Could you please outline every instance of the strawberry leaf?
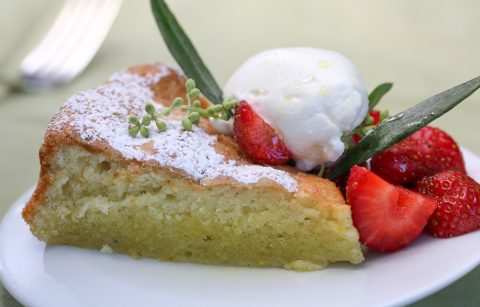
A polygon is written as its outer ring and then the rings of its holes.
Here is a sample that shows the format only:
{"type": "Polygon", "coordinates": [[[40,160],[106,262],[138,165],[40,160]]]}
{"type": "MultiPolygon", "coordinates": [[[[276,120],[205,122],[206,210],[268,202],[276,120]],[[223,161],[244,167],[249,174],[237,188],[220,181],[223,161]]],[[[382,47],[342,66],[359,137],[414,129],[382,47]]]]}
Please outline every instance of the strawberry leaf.
{"type": "Polygon", "coordinates": [[[346,172],[353,166],[364,162],[371,157],[407,137],[411,134],[425,126],[457,105],[477,90],[480,86],[480,76],[469,81],[429,98],[410,108],[392,117],[381,123],[370,133],[365,136],[357,145],[350,149],[332,165],[327,173],[327,178],[333,179],[346,172]]]}
{"type": "Polygon", "coordinates": [[[369,94],[368,98],[369,102],[369,111],[373,110],[374,107],[378,104],[381,99],[386,93],[390,91],[393,86],[393,83],[383,83],[379,85],[369,94]]]}
{"type": "Polygon", "coordinates": [[[160,31],[168,48],[175,59],[186,75],[196,81],[197,86],[206,97],[213,103],[218,104],[222,102],[222,92],[220,88],[206,66],[203,62],[192,43],[166,4],[164,0],[151,0],[152,11],[160,31]]]}

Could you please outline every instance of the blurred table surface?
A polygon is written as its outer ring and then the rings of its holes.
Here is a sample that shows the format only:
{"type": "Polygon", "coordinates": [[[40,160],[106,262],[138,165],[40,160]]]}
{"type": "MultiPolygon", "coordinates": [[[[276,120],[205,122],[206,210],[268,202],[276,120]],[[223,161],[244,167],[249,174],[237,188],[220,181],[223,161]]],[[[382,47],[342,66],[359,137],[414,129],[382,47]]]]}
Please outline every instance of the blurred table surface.
{"type": "MultiPolygon", "coordinates": [[[[394,81],[394,88],[382,102],[382,106],[396,113],[434,94],[470,79],[480,74],[480,40],[478,34],[480,27],[480,0],[453,1],[441,0],[408,1],[304,0],[289,1],[285,0],[221,0],[168,0],[171,6],[220,84],[224,83],[232,72],[249,56],[264,49],[291,46],[310,46],[340,51],[358,65],[369,89],[384,81],[394,81]]],[[[156,27],[147,1],[125,1],[121,12],[104,44],[91,64],[81,76],[71,83],[47,92],[30,94],[14,94],[0,93],[0,134],[3,138],[0,142],[0,217],[25,190],[36,182],[39,170],[37,152],[42,140],[42,136],[51,116],[65,99],[77,90],[97,86],[112,73],[130,65],[160,60],[170,64],[174,63],[156,27]]],[[[61,6],[61,1],[24,1],[0,1],[0,73],[13,73],[22,58],[44,34],[61,6]]],[[[480,94],[476,94],[433,124],[449,132],[460,144],[480,154],[479,138],[475,132],[480,112],[480,94]]],[[[480,299],[480,266],[474,271],[448,287],[414,304],[414,306],[479,306],[480,299]]],[[[0,307],[19,305],[0,284],[0,307]]]]}

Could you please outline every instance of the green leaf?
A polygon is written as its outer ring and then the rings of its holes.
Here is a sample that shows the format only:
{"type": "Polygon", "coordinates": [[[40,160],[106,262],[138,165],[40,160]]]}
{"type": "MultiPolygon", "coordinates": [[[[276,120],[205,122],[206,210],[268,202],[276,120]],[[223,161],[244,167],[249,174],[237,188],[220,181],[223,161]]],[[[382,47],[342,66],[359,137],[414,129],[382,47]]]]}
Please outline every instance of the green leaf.
{"type": "Polygon", "coordinates": [[[369,111],[370,111],[378,104],[381,99],[386,93],[390,91],[393,86],[393,83],[383,83],[379,85],[370,93],[368,97],[369,101],[369,111]]]}
{"type": "Polygon", "coordinates": [[[197,86],[208,99],[215,104],[222,103],[222,91],[195,49],[192,43],[166,4],[164,0],[151,0],[151,7],[158,26],[168,48],[175,59],[184,72],[189,78],[193,78],[196,82],[197,86]]]}
{"type": "Polygon", "coordinates": [[[425,126],[457,105],[477,90],[480,86],[480,76],[469,81],[429,98],[414,106],[388,119],[377,126],[372,132],[368,134],[355,146],[349,150],[338,160],[330,168],[327,178],[333,179],[346,172],[354,165],[362,163],[374,155],[407,137],[411,134],[425,126]]]}

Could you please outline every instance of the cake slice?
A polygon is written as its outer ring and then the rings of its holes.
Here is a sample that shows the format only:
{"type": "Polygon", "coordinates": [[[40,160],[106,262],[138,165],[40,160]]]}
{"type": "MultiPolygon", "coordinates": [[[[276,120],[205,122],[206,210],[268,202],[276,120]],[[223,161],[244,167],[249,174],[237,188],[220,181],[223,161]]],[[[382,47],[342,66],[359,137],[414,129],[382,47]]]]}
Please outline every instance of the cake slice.
{"type": "Polygon", "coordinates": [[[132,137],[128,134],[128,119],[130,115],[144,115],[144,105],[150,102],[155,103],[157,108],[168,105],[172,99],[185,93],[183,76],[168,66],[159,63],[134,67],[114,75],[104,84],[95,89],[80,92],[68,99],[54,116],[48,128],[40,152],[41,172],[38,186],[23,211],[23,216],[35,236],[50,244],[62,244],[97,249],[107,249],[137,257],[151,257],[159,260],[262,267],[281,267],[301,271],[320,269],[331,262],[344,261],[357,264],[363,261],[358,234],[352,224],[350,208],[333,182],[286,167],[275,168],[253,164],[244,156],[232,138],[215,134],[214,130],[206,120],[191,131],[182,130],[180,122],[173,117],[166,119],[168,128],[166,132],[152,131],[150,138],[132,137]]]}

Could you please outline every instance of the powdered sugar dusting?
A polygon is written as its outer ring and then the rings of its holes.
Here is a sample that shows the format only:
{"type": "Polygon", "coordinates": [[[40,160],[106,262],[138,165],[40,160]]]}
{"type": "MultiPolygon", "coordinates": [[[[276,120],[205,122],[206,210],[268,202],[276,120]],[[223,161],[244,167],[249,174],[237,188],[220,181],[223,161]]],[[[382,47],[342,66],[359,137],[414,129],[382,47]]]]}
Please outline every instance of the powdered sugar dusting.
{"type": "MultiPolygon", "coordinates": [[[[133,138],[128,133],[128,117],[132,115],[141,116],[145,114],[144,107],[146,103],[153,102],[153,93],[149,86],[156,83],[163,77],[170,73],[167,67],[161,64],[156,64],[159,71],[143,76],[125,71],[113,75],[107,83],[93,90],[88,90],[80,92],[68,99],[49,127],[52,130],[58,130],[67,125],[75,129],[85,142],[106,141],[112,148],[120,153],[127,159],[134,159],[142,161],[155,161],[162,166],[180,169],[200,182],[213,179],[219,176],[230,177],[241,183],[252,184],[263,178],[272,180],[291,192],[296,191],[297,187],[296,181],[291,175],[284,171],[257,165],[239,165],[236,161],[227,159],[222,155],[216,152],[212,145],[217,141],[217,137],[208,134],[199,127],[194,127],[192,131],[183,131],[180,122],[175,120],[167,120],[167,132],[158,132],[152,125],[150,138],[137,137],[133,138]]],[[[156,109],[163,108],[159,104],[156,109]]]]}

